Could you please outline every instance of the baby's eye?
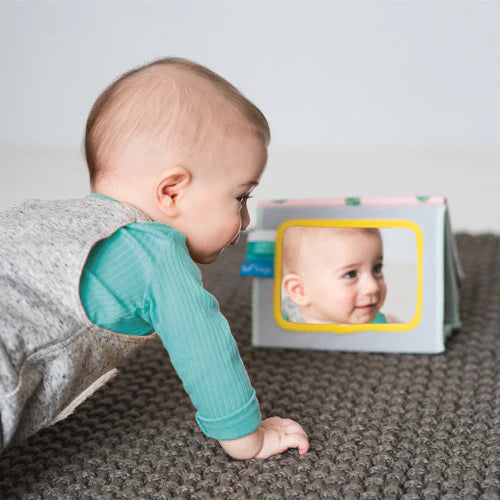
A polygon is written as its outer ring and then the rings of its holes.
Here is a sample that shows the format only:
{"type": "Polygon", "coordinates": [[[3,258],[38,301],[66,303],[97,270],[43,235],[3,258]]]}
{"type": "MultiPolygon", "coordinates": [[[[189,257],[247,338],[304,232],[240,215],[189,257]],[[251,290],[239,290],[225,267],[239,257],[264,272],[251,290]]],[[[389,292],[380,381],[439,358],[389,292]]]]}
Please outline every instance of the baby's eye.
{"type": "Polygon", "coordinates": [[[373,269],[373,273],[376,275],[380,275],[382,272],[383,264],[381,263],[376,265],[375,265],[373,269]]]}
{"type": "Polygon", "coordinates": [[[248,199],[252,197],[250,194],[246,193],[236,198],[241,204],[246,203],[248,199]]]}
{"type": "Polygon", "coordinates": [[[351,279],[353,279],[357,277],[357,271],[353,270],[348,272],[344,275],[344,278],[351,279]]]}

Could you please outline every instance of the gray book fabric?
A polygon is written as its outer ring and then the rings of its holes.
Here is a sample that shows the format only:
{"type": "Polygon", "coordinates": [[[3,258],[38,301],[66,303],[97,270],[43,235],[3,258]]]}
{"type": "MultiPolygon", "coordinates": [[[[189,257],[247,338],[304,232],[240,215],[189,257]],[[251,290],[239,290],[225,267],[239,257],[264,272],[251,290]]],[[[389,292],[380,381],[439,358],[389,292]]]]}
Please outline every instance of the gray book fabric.
{"type": "Polygon", "coordinates": [[[237,277],[244,250],[244,242],[228,250],[216,263],[202,268],[206,287],[216,295],[230,323],[259,398],[263,416],[280,415],[300,420],[310,436],[311,452],[301,457],[293,450],[268,460],[240,462],[228,458],[215,441],[205,438],[194,422],[194,411],[159,341],[151,341],[108,385],[98,391],[68,418],[32,437],[24,444],[7,449],[0,457],[0,498],[258,498],[271,499],[338,498],[427,499],[434,498],[499,499],[500,493],[500,370],[498,357],[500,349],[500,237],[459,235],[458,245],[466,276],[461,293],[462,329],[448,340],[446,353],[438,355],[365,354],[295,350],[253,349],[250,344],[251,279],[237,277]]]}

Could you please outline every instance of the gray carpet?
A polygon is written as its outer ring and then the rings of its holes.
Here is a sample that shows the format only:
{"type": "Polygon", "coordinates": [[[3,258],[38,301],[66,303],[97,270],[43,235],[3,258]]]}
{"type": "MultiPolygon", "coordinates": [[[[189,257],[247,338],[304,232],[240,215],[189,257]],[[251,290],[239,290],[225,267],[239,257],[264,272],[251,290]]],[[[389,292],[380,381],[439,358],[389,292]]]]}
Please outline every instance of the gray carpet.
{"type": "Polygon", "coordinates": [[[66,420],[37,434],[24,444],[7,450],[0,458],[0,498],[222,498],[305,499],[309,498],[500,499],[500,383],[498,357],[500,345],[500,237],[459,235],[458,244],[467,277],[462,290],[461,305],[463,328],[449,339],[446,352],[441,355],[392,355],[258,349],[250,347],[250,279],[236,276],[245,245],[241,244],[223,255],[218,262],[203,269],[206,287],[215,293],[230,323],[259,398],[264,416],[279,415],[298,419],[310,435],[311,451],[301,458],[295,450],[265,461],[236,462],[226,456],[215,441],[206,439],[194,424],[194,411],[159,342],[150,343],[131,364],[66,420]]]}

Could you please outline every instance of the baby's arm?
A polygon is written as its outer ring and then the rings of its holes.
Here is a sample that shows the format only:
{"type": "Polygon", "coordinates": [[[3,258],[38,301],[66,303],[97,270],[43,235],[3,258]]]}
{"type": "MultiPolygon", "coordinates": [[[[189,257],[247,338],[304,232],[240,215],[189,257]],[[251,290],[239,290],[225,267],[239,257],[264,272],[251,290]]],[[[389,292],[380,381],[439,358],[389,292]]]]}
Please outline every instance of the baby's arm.
{"type": "Polygon", "coordinates": [[[250,434],[241,438],[232,440],[218,440],[225,451],[235,459],[244,460],[252,458],[266,459],[274,455],[282,453],[290,448],[298,448],[299,454],[304,455],[309,449],[309,443],[307,435],[301,426],[293,420],[276,417],[271,417],[261,422],[260,426],[256,430],[250,434]]]}
{"type": "Polygon", "coordinates": [[[200,272],[190,257],[182,240],[183,245],[171,248],[164,244],[144,300],[143,310],[148,323],[153,325],[170,355],[170,359],[194,405],[197,409],[196,420],[201,429],[207,436],[217,439],[229,455],[237,459],[266,458],[292,448],[299,448],[299,453],[305,453],[309,447],[306,435],[301,426],[292,421],[275,417],[262,421],[257,399],[239,354],[227,321],[221,313],[215,298],[203,288],[200,272]]]}

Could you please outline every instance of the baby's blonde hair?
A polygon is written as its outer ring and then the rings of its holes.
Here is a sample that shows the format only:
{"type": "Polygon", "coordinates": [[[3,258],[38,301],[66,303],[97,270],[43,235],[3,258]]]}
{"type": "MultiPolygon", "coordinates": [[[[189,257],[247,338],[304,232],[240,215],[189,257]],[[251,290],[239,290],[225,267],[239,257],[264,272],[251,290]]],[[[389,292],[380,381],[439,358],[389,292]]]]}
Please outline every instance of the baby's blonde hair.
{"type": "Polygon", "coordinates": [[[283,274],[292,273],[299,273],[299,264],[303,256],[307,254],[307,258],[312,258],[309,254],[310,249],[313,249],[314,242],[327,235],[338,235],[355,232],[365,232],[368,234],[380,234],[379,229],[375,228],[335,227],[309,226],[290,226],[284,231],[282,246],[282,256],[283,274]]]}
{"type": "Polygon", "coordinates": [[[115,163],[117,154],[123,154],[130,147],[140,147],[141,153],[152,155],[156,154],[187,155],[194,149],[196,144],[201,144],[214,125],[218,130],[227,133],[244,131],[255,134],[267,148],[270,140],[270,131],[268,123],[263,113],[226,80],[202,65],[180,58],[163,58],[127,72],[105,89],[97,99],[87,119],[84,147],[91,185],[115,163]]]}

